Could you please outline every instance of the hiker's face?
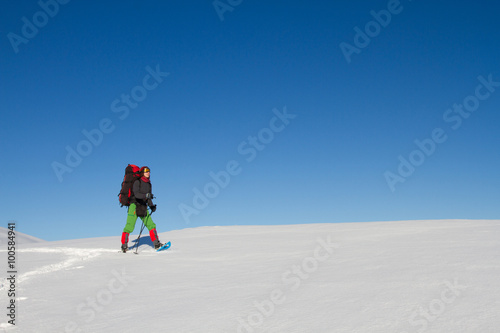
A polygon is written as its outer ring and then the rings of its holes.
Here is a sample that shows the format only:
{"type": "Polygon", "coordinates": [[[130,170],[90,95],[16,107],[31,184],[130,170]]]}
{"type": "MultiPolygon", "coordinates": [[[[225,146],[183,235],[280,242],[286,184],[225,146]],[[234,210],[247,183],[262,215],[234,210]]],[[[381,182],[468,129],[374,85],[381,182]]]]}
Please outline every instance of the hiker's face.
{"type": "Polygon", "coordinates": [[[144,172],[144,176],[147,178],[150,178],[150,171],[146,171],[148,172],[144,172]]]}

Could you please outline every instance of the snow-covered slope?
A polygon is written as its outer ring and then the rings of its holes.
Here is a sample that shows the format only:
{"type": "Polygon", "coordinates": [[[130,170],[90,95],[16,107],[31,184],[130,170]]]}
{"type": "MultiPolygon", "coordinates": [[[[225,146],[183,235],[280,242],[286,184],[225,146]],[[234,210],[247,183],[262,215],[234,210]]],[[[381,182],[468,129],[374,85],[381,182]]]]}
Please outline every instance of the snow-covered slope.
{"type": "MultiPolygon", "coordinates": [[[[16,240],[22,247],[25,243],[26,244],[41,242],[45,242],[44,240],[28,235],[25,234],[18,231],[14,228],[14,229],[16,236],[16,240]]],[[[8,242],[7,238],[8,236],[9,229],[2,227],[0,227],[0,244],[2,244],[8,242]]]]}
{"type": "MultiPolygon", "coordinates": [[[[204,227],[160,233],[160,240],[172,240],[172,248],[163,252],[155,253],[148,237],[142,237],[138,255],[119,252],[119,237],[29,243],[22,246],[16,252],[17,269],[15,327],[7,324],[9,280],[2,278],[1,305],[4,312],[0,332],[125,332],[251,332],[385,332],[497,332],[500,326],[500,220],[440,220],[436,221],[418,221],[262,226],[204,227]]],[[[3,268],[7,262],[6,250],[1,248],[0,257],[3,268]]]]}

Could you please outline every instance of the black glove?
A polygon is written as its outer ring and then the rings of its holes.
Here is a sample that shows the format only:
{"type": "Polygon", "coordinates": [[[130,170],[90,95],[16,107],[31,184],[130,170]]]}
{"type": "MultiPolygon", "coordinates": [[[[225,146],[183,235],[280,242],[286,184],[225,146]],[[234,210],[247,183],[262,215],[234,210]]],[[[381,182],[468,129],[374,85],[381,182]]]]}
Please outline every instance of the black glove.
{"type": "Polygon", "coordinates": [[[156,207],[156,205],[152,205],[148,207],[151,209],[151,212],[155,212],[156,210],[157,205],[156,207]]]}
{"type": "Polygon", "coordinates": [[[153,199],[154,197],[152,193],[146,193],[145,198],[148,199],[153,199]]]}

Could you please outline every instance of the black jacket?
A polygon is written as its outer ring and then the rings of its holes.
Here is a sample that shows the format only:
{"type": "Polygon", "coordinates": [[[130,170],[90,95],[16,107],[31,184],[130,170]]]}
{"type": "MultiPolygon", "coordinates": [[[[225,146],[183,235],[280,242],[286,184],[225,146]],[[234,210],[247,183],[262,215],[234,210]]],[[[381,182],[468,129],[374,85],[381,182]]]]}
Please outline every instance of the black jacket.
{"type": "Polygon", "coordinates": [[[146,194],[148,193],[152,193],[152,187],[151,182],[145,182],[141,179],[137,179],[133,184],[133,195],[131,199],[131,202],[136,204],[143,205],[152,206],[153,204],[151,199],[147,200],[146,198],[146,194]]]}

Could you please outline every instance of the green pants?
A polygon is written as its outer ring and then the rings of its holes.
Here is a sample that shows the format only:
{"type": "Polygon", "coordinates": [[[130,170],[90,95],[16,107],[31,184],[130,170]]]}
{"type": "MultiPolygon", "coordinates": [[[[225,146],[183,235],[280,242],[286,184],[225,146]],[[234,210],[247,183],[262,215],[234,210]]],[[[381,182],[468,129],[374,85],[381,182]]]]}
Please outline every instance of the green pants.
{"type": "MultiPolygon", "coordinates": [[[[127,233],[132,233],[134,230],[136,222],[138,217],[136,214],[136,204],[132,203],[129,207],[126,225],[123,231],[127,233]]],[[[148,209],[147,214],[145,217],[140,217],[143,222],[148,229],[149,230],[156,228],[156,226],[152,219],[148,209]]]]}

